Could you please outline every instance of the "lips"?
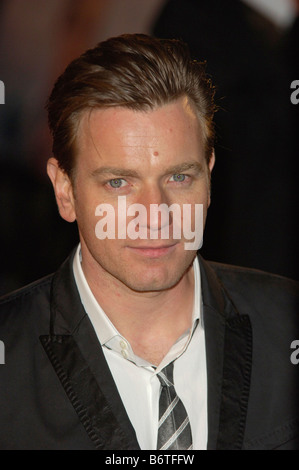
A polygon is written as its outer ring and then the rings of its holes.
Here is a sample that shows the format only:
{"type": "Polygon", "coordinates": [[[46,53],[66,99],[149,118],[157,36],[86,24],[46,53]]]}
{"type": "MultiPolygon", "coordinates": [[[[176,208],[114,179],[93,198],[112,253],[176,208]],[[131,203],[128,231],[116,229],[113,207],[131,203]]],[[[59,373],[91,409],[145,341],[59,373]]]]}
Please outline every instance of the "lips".
{"type": "Polygon", "coordinates": [[[170,254],[175,248],[177,244],[177,243],[170,245],[155,246],[151,245],[147,246],[129,247],[127,248],[131,250],[135,253],[145,257],[152,258],[157,258],[170,254]]]}

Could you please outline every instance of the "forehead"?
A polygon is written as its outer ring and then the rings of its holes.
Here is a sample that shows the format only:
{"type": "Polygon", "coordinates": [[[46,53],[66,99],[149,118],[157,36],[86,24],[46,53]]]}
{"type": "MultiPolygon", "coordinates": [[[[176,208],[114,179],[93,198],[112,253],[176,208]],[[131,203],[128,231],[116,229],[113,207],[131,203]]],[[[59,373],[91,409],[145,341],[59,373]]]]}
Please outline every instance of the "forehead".
{"type": "Polygon", "coordinates": [[[137,111],[122,107],[117,107],[91,110],[83,113],[79,127],[76,140],[77,156],[80,159],[92,158],[116,161],[138,159],[139,164],[144,159],[159,155],[162,159],[167,157],[169,159],[173,158],[180,154],[196,155],[203,150],[203,142],[201,129],[198,118],[194,109],[187,98],[182,98],[174,102],[148,111],[137,111]]]}

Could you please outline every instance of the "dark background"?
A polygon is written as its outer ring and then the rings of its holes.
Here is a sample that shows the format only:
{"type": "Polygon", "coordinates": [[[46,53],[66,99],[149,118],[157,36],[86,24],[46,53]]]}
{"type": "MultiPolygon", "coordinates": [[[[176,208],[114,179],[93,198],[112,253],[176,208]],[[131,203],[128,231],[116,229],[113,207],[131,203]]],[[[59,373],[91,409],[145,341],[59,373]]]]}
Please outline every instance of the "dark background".
{"type": "Polygon", "coordinates": [[[60,220],[52,191],[45,172],[46,159],[51,155],[51,142],[47,128],[44,104],[55,79],[63,70],[68,62],[85,50],[107,37],[125,32],[148,32],[160,37],[174,37],[183,39],[188,43],[195,58],[207,61],[207,70],[216,86],[218,110],[216,117],[216,163],[212,179],[212,203],[209,212],[202,253],[208,259],[257,268],[298,279],[298,238],[297,225],[298,203],[297,162],[299,151],[298,122],[299,107],[290,103],[291,81],[299,80],[298,59],[298,19],[283,27],[239,0],[125,0],[77,0],[25,1],[10,0],[0,2],[0,78],[5,84],[5,105],[0,105],[0,295],[56,270],[78,240],[76,226],[60,220]]]}

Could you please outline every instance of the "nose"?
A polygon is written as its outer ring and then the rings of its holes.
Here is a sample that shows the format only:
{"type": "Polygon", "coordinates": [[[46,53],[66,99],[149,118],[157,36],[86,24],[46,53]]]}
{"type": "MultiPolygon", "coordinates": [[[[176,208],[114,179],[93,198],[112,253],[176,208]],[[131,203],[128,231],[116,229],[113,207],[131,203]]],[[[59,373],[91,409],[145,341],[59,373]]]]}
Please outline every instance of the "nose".
{"type": "Polygon", "coordinates": [[[162,230],[166,226],[170,226],[172,222],[172,218],[168,210],[170,203],[169,199],[165,191],[160,185],[156,184],[152,184],[145,187],[140,194],[138,199],[138,203],[142,205],[145,209],[143,212],[144,216],[139,219],[141,227],[146,227],[150,231],[158,232],[162,230]]]}

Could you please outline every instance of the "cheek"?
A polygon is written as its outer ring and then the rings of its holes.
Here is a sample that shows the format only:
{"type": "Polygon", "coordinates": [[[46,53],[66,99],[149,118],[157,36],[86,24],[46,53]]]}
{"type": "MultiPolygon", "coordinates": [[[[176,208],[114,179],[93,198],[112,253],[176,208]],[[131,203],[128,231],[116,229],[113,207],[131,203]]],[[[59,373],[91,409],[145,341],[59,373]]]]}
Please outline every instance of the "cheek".
{"type": "Polygon", "coordinates": [[[186,209],[182,211],[182,223],[184,222],[186,225],[191,227],[194,229],[200,226],[204,227],[207,214],[208,208],[210,204],[210,196],[209,192],[208,185],[204,184],[192,198],[184,203],[188,205],[186,209]]]}
{"type": "Polygon", "coordinates": [[[95,215],[95,208],[94,204],[89,204],[87,200],[85,203],[82,199],[79,204],[76,205],[76,208],[77,222],[80,227],[85,227],[90,229],[96,223],[97,219],[95,215]]]}
{"type": "Polygon", "coordinates": [[[79,226],[86,225],[86,227],[96,226],[95,225],[98,219],[96,215],[96,209],[99,204],[101,204],[103,198],[101,196],[96,189],[97,188],[88,187],[88,184],[83,182],[78,181],[77,188],[80,189],[76,191],[74,205],[75,203],[76,218],[79,226]]]}
{"type": "Polygon", "coordinates": [[[84,197],[84,194],[80,194],[75,203],[76,219],[78,227],[79,232],[82,237],[90,243],[93,243],[97,241],[95,231],[96,225],[99,219],[100,218],[95,215],[97,204],[88,198],[84,197]]]}

